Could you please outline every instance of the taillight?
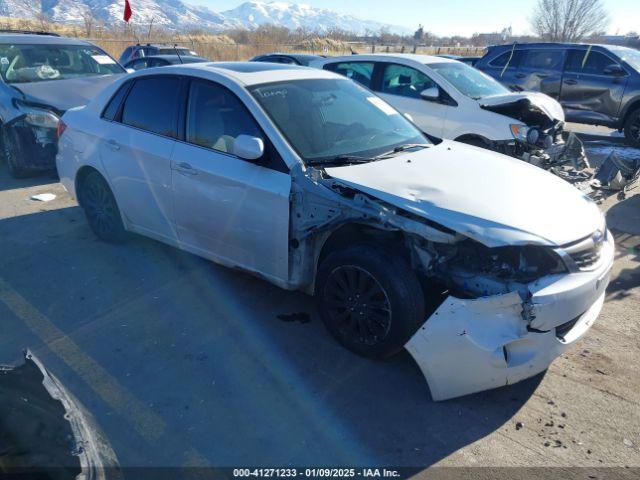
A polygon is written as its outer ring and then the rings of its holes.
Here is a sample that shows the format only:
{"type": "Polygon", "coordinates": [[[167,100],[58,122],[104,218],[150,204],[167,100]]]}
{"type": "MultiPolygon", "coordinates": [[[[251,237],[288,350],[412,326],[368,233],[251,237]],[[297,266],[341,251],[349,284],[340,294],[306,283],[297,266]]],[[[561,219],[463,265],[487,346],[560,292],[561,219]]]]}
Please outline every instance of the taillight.
{"type": "Polygon", "coordinates": [[[67,126],[63,121],[64,120],[60,119],[57,126],[57,138],[60,139],[60,138],[64,132],[66,130],[67,126]]]}

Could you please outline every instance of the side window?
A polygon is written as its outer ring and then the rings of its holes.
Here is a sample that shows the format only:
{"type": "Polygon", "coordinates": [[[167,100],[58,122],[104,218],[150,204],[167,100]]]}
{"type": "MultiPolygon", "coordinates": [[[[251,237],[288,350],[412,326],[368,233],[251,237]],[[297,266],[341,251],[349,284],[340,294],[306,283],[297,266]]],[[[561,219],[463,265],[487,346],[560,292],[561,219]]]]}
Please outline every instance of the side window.
{"type": "Polygon", "coordinates": [[[344,76],[358,82],[366,87],[371,88],[374,68],[374,63],[370,62],[346,62],[342,63],[327,64],[324,68],[344,76]]]}
{"type": "Polygon", "coordinates": [[[146,68],[148,60],[142,58],[131,62],[127,68],[131,68],[135,70],[140,70],[146,68]]]}
{"type": "Polygon", "coordinates": [[[543,49],[541,50],[528,50],[522,62],[522,67],[534,70],[555,71],[559,72],[562,71],[564,54],[562,50],[543,49]]]}
{"type": "Polygon", "coordinates": [[[122,113],[122,123],[154,133],[165,136],[176,137],[177,113],[177,103],[179,92],[179,81],[177,77],[162,76],[158,77],[144,77],[136,80],[125,101],[122,113]]]}
{"type": "Polygon", "coordinates": [[[617,62],[605,55],[599,52],[584,50],[570,50],[565,70],[569,72],[578,73],[604,75],[605,68],[613,64],[617,64],[617,62]]]}
{"type": "Polygon", "coordinates": [[[113,121],[116,117],[118,113],[119,108],[129,88],[131,82],[126,82],[126,83],[119,88],[119,89],[113,96],[104,110],[102,115],[106,120],[113,121]]]}
{"type": "Polygon", "coordinates": [[[419,99],[422,91],[429,88],[437,87],[437,84],[426,75],[413,68],[404,65],[388,64],[384,70],[381,92],[384,93],[419,99]]]}
{"type": "Polygon", "coordinates": [[[194,81],[191,85],[188,104],[186,136],[187,142],[226,153],[232,153],[235,139],[240,135],[246,135],[263,138],[261,131],[251,114],[237,97],[224,87],[213,83],[194,81]]]}
{"type": "Polygon", "coordinates": [[[280,58],[279,56],[277,62],[283,64],[290,64],[295,65],[296,63],[294,60],[288,57],[281,56],[280,58]]]}
{"type": "Polygon", "coordinates": [[[489,62],[489,66],[495,67],[504,68],[508,61],[509,65],[508,69],[509,68],[518,68],[519,64],[522,57],[522,50],[513,50],[513,56],[512,54],[512,50],[508,50],[495,58],[489,62]],[[509,57],[511,59],[509,62],[509,57]]]}

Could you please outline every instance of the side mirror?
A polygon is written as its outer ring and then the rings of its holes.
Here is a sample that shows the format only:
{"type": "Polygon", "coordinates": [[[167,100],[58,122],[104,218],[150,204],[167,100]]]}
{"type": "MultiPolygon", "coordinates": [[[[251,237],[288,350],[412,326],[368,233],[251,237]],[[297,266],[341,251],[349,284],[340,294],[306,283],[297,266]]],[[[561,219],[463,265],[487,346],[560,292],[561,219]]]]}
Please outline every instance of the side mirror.
{"type": "Polygon", "coordinates": [[[611,64],[604,68],[603,72],[607,75],[616,76],[622,76],[627,75],[625,71],[620,65],[616,64],[611,64]]]}
{"type": "Polygon", "coordinates": [[[242,159],[247,160],[256,160],[263,156],[264,152],[264,141],[260,138],[254,137],[247,135],[239,135],[235,140],[233,146],[233,154],[242,159]]]}
{"type": "Polygon", "coordinates": [[[424,90],[420,93],[421,98],[428,101],[438,101],[440,97],[440,92],[438,88],[436,87],[431,87],[424,90]]]}
{"type": "Polygon", "coordinates": [[[135,69],[131,68],[126,68],[126,72],[129,73],[134,73],[135,71],[135,69]]]}

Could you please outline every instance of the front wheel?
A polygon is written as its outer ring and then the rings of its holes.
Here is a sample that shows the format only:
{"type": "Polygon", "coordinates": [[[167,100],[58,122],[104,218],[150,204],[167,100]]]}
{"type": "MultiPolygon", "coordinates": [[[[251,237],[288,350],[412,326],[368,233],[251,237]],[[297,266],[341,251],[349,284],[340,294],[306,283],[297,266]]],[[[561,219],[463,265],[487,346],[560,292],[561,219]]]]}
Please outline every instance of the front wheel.
{"type": "Polygon", "coordinates": [[[316,294],[322,319],[330,333],[346,348],[360,355],[375,358],[385,358],[399,351],[424,321],[425,309],[424,295],[418,279],[408,264],[398,256],[382,248],[366,244],[359,244],[345,249],[330,253],[320,266],[317,277],[316,294]]]}
{"type": "Polygon", "coordinates": [[[2,129],[2,145],[4,157],[10,175],[15,178],[25,178],[29,173],[23,164],[23,161],[25,154],[21,145],[20,140],[16,131],[10,127],[2,129]]]}
{"type": "Polygon", "coordinates": [[[632,112],[631,112],[625,122],[624,129],[625,140],[633,147],[640,148],[640,108],[639,108],[632,112]]]}
{"type": "Polygon", "coordinates": [[[114,196],[109,186],[104,178],[96,171],[90,171],[82,180],[79,185],[78,198],[80,205],[83,209],[89,224],[91,228],[98,237],[103,240],[116,243],[121,242],[125,239],[126,233],[118,206],[114,196]]]}

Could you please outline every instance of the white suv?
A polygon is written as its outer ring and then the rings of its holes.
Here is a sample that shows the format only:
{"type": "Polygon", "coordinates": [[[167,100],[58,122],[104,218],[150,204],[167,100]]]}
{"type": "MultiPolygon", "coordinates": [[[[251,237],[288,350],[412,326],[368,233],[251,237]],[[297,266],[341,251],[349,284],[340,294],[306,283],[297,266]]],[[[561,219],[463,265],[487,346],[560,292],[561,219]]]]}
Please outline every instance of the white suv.
{"type": "Polygon", "coordinates": [[[516,159],[449,141],[433,144],[394,108],[355,83],[333,73],[314,69],[255,62],[195,64],[136,72],[108,88],[88,106],[67,112],[62,119],[57,164],[63,186],[79,201],[95,234],[108,241],[123,240],[126,230],[141,233],[228,266],[249,271],[281,287],[316,294],[323,322],[341,344],[359,354],[374,357],[390,356],[405,345],[425,373],[434,399],[439,400],[515,382],[544,370],[554,358],[589,329],[601,309],[613,259],[613,242],[598,207],[562,180],[516,159]]]}
{"type": "Polygon", "coordinates": [[[544,168],[567,164],[580,170],[588,165],[580,140],[574,134],[565,142],[563,135],[565,117],[561,105],[551,97],[539,92],[512,92],[491,77],[460,61],[434,56],[407,54],[377,54],[325,58],[312,62],[311,66],[339,73],[367,87],[400,111],[408,115],[425,132],[435,137],[455,140],[507,154],[544,168]]]}

